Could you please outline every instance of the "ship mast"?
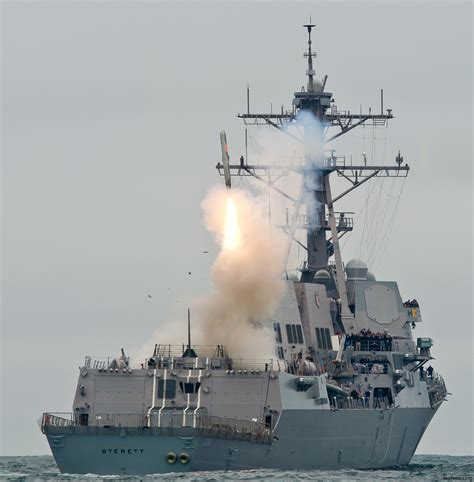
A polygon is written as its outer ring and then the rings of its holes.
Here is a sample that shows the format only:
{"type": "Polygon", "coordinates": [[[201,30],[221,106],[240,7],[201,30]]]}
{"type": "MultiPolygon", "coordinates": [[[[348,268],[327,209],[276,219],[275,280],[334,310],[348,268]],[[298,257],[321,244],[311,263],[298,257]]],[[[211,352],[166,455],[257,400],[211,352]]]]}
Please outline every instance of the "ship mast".
{"type": "MultiPolygon", "coordinates": [[[[346,333],[351,330],[353,317],[348,305],[344,269],[338,240],[353,228],[353,219],[344,213],[339,213],[334,210],[335,203],[358,187],[374,177],[407,177],[409,165],[402,165],[403,159],[399,154],[392,165],[367,165],[365,161],[359,165],[347,164],[345,157],[336,157],[333,150],[326,152],[324,146],[360,125],[384,126],[393,117],[391,109],[384,111],[382,90],[380,113],[372,113],[371,109],[366,113],[352,114],[348,111],[338,111],[331,92],[325,92],[327,76],[320,82],[316,80],[313,59],[317,57],[312,48],[312,31],[315,26],[311,22],[303,26],[308,32],[308,51],[303,54],[307,61],[307,86],[294,94],[292,109],[275,113],[252,113],[247,99],[247,113],[238,115],[247,127],[266,125],[279,130],[304,145],[304,164],[297,166],[291,164],[265,165],[249,163],[249,159],[241,159],[239,164],[226,165],[226,171],[232,176],[252,176],[292,202],[295,208],[293,216],[287,216],[287,225],[282,227],[291,242],[295,241],[307,251],[307,260],[301,269],[301,282],[314,282],[315,273],[321,269],[328,269],[335,280],[341,305],[341,320],[346,333]],[[276,182],[291,171],[302,175],[302,189],[299,197],[295,199],[283,191],[276,182]],[[329,179],[334,172],[350,184],[346,190],[333,196],[329,179]],[[304,132],[300,139],[287,129],[294,122],[301,122],[304,132]],[[294,237],[296,229],[304,229],[306,233],[306,246],[294,237]],[[301,216],[298,211],[303,203],[306,208],[306,216],[301,216]],[[310,116],[314,122],[303,121],[310,116]],[[328,261],[334,256],[333,265],[328,261]]],[[[219,162],[216,166],[220,174],[224,176],[224,165],[219,162]]]]}
{"type": "Polygon", "coordinates": [[[314,91],[314,78],[315,72],[313,69],[313,65],[312,61],[313,57],[316,57],[316,53],[313,53],[311,47],[312,43],[311,38],[311,29],[317,25],[311,24],[307,24],[303,26],[306,27],[308,31],[308,52],[304,54],[308,59],[308,68],[306,74],[308,77],[308,81],[307,90],[311,92],[314,91]]]}
{"type": "Polygon", "coordinates": [[[303,274],[304,281],[312,281],[315,271],[328,265],[328,255],[325,224],[325,207],[327,203],[324,178],[330,173],[322,170],[324,165],[323,136],[323,127],[325,123],[324,115],[326,110],[325,106],[329,107],[332,94],[323,92],[322,84],[315,84],[314,80],[315,72],[313,68],[313,59],[317,55],[312,50],[311,30],[316,26],[312,24],[304,25],[308,33],[308,52],[303,53],[308,62],[306,73],[308,77],[307,89],[294,93],[293,105],[303,114],[308,113],[313,116],[316,122],[304,122],[304,135],[303,139],[305,154],[305,160],[303,180],[303,201],[306,206],[307,226],[307,265],[310,269],[303,274]]]}

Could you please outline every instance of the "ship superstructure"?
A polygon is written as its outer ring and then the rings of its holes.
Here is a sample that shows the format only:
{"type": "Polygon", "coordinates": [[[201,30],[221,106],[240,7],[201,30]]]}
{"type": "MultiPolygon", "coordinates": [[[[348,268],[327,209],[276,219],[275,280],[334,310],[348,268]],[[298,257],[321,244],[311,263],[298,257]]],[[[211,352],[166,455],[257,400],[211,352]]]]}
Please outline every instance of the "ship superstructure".
{"type": "Polygon", "coordinates": [[[230,162],[225,133],[221,134],[223,157],[216,167],[230,189],[232,176],[252,176],[292,201],[294,211],[283,228],[290,241],[301,243],[295,236],[297,230],[305,229],[307,257],[296,280],[286,276],[286,290],[277,312],[269,319],[260,321],[275,330],[275,353],[272,359],[233,359],[223,346],[194,346],[189,338],[186,346],[157,345],[148,359],[134,363],[125,354],[107,359],[86,359],[80,371],[71,415],[44,413],[41,425],[61,472],[108,474],[143,474],[184,471],[265,468],[300,469],[376,468],[409,464],[428,424],[447,394],[443,379],[433,371],[423,370],[431,358],[431,338],[413,338],[412,327],[421,322],[420,306],[415,300],[403,301],[396,282],[376,280],[362,260],[352,260],[344,265],[338,240],[353,229],[353,220],[347,213],[334,210],[338,201],[372,178],[407,176],[409,169],[399,152],[392,165],[352,165],[323,146],[361,125],[384,125],[393,117],[390,108],[384,111],[382,91],[380,113],[352,113],[336,109],[332,93],[325,91],[327,77],[316,81],[311,35],[315,26],[308,23],[307,84],[294,94],[292,110],[269,114],[248,112],[239,115],[247,125],[267,125],[293,137],[304,146],[304,161],[298,164],[261,165],[249,163],[246,155],[236,165],[230,162]],[[289,171],[301,174],[302,188],[297,198],[292,198],[274,183],[289,171]],[[335,195],[331,192],[330,175],[335,173],[349,182],[346,190],[335,195]],[[288,128],[305,114],[316,121],[304,125],[302,137],[295,137],[288,128]]]}

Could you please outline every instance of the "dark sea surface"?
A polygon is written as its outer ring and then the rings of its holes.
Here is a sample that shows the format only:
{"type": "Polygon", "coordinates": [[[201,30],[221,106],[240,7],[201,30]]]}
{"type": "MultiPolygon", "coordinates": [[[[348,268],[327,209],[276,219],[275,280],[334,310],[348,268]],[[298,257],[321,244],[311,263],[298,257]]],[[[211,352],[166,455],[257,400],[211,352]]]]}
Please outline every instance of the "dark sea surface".
{"type": "Polygon", "coordinates": [[[184,474],[161,474],[137,477],[129,476],[107,476],[60,474],[54,461],[51,456],[7,457],[0,457],[0,479],[5,480],[28,481],[60,480],[69,481],[101,481],[105,480],[122,481],[176,480],[183,481],[193,481],[206,480],[211,481],[232,480],[252,480],[303,481],[310,480],[367,481],[380,480],[389,481],[406,480],[421,481],[466,480],[472,481],[474,473],[474,456],[420,455],[415,455],[409,467],[383,470],[301,471],[261,470],[237,471],[199,472],[184,474]]]}

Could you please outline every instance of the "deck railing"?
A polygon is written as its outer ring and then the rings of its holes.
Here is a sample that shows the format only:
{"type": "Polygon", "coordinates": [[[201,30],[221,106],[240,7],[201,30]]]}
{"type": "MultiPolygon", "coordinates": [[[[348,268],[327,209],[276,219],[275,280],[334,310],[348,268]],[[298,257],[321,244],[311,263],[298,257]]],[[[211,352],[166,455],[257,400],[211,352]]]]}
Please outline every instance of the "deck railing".
{"type": "Polygon", "coordinates": [[[234,371],[243,371],[247,370],[258,371],[273,371],[273,359],[231,359],[231,366],[234,371]]]}
{"type": "Polygon", "coordinates": [[[84,369],[96,369],[100,371],[121,372],[127,372],[135,369],[150,369],[154,368],[161,369],[178,369],[182,368],[189,369],[221,369],[237,371],[273,371],[273,359],[235,359],[228,357],[208,357],[204,356],[192,357],[183,357],[181,351],[179,356],[160,355],[149,359],[139,360],[129,358],[123,359],[119,357],[97,357],[85,356],[84,369]],[[151,359],[153,363],[148,363],[151,359]]]}
{"type": "Polygon", "coordinates": [[[380,398],[373,398],[372,402],[369,398],[363,398],[355,399],[351,397],[344,398],[338,397],[330,397],[330,402],[331,408],[336,409],[347,409],[351,410],[368,409],[389,409],[392,405],[387,397],[380,398]]]}
{"type": "Polygon", "coordinates": [[[261,443],[271,443],[272,433],[270,428],[265,426],[263,423],[215,416],[202,415],[197,418],[197,428],[206,436],[239,440],[244,440],[261,443]]]}
{"type": "MultiPolygon", "coordinates": [[[[173,419],[169,419],[167,424],[157,428],[164,430],[173,432],[177,429],[194,429],[206,436],[211,437],[224,438],[238,440],[244,440],[259,443],[271,443],[271,429],[261,422],[257,422],[216,416],[202,415],[197,415],[195,425],[183,427],[181,424],[182,420],[182,414],[176,414],[176,425],[173,424],[173,419]]],[[[100,418],[97,425],[88,425],[92,428],[124,428],[131,429],[142,428],[146,426],[146,417],[142,414],[100,414],[100,418]],[[134,427],[123,423],[125,418],[131,415],[135,416],[138,423],[134,427]]],[[[77,425],[73,419],[71,413],[44,413],[42,417],[41,426],[41,430],[45,433],[45,427],[76,427],[77,425]]]]}
{"type": "Polygon", "coordinates": [[[41,429],[44,433],[44,426],[65,427],[69,427],[75,425],[71,412],[57,412],[53,413],[47,412],[43,413],[41,421],[41,429]]]}
{"type": "Polygon", "coordinates": [[[430,403],[433,408],[439,405],[443,401],[444,401],[447,394],[448,394],[445,382],[441,375],[433,371],[431,378],[427,373],[423,379],[426,381],[429,393],[430,403]]]}

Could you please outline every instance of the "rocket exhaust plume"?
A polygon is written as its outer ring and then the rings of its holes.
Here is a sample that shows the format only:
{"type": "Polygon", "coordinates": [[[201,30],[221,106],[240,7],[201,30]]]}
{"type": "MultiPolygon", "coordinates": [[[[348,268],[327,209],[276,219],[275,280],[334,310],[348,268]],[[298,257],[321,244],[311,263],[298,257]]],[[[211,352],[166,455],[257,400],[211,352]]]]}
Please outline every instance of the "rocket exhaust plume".
{"type": "MultiPolygon", "coordinates": [[[[274,338],[273,329],[261,323],[270,317],[279,305],[285,286],[283,279],[285,250],[285,239],[280,231],[269,229],[266,200],[255,198],[242,191],[222,187],[211,190],[202,203],[206,228],[213,234],[221,249],[211,269],[211,275],[214,289],[211,293],[192,302],[195,323],[193,327],[193,341],[198,345],[223,344],[232,358],[265,359],[274,357],[274,338]]],[[[153,333],[152,339],[135,352],[135,358],[144,358],[150,355],[153,344],[157,342],[175,344],[184,340],[185,331],[184,312],[183,319],[170,320],[153,333]]]]}
{"type": "Polygon", "coordinates": [[[237,210],[235,203],[230,194],[229,193],[227,200],[224,226],[223,245],[223,250],[233,250],[239,247],[241,243],[241,236],[238,217],[237,210]]]}
{"type": "MultiPolygon", "coordinates": [[[[263,324],[273,313],[279,305],[285,286],[282,276],[284,271],[285,239],[280,231],[269,229],[265,200],[252,197],[242,191],[222,187],[211,190],[202,203],[206,228],[214,235],[221,249],[211,269],[211,273],[214,289],[211,293],[192,302],[196,323],[193,327],[193,341],[198,345],[223,344],[232,358],[265,359],[274,357],[273,329],[263,324]]],[[[184,320],[170,320],[153,333],[152,338],[134,353],[134,358],[144,358],[150,355],[153,342],[176,344],[183,340],[184,332],[184,320]]]]}
{"type": "MultiPolygon", "coordinates": [[[[231,188],[227,140],[224,130],[221,134],[222,162],[224,167],[225,187],[212,189],[202,203],[205,224],[222,248],[211,269],[214,291],[192,303],[195,325],[193,324],[194,341],[198,344],[224,344],[232,357],[269,358],[274,356],[273,330],[261,322],[269,319],[278,307],[285,288],[285,283],[282,278],[287,260],[290,256],[290,244],[281,231],[269,226],[267,210],[267,197],[255,198],[242,191],[231,188]]],[[[311,193],[318,188],[321,180],[319,163],[324,156],[321,125],[314,116],[303,112],[298,115],[297,125],[307,131],[311,142],[305,146],[269,131],[257,139],[257,151],[253,153],[263,164],[270,164],[275,158],[286,162],[302,157],[312,168],[312,175],[305,176],[303,184],[298,179],[298,197],[306,207],[307,213],[313,213],[308,220],[314,227],[318,226],[320,208],[318,200],[311,193]]],[[[184,311],[182,315],[175,314],[169,322],[162,324],[149,341],[136,354],[137,358],[148,357],[155,342],[174,344],[184,340],[184,311]]]]}
{"type": "Polygon", "coordinates": [[[221,343],[225,345],[231,356],[251,358],[269,358],[273,356],[273,331],[261,323],[273,314],[279,303],[284,290],[284,283],[282,279],[284,268],[285,240],[280,232],[269,230],[264,201],[253,198],[241,191],[219,188],[211,191],[202,203],[206,226],[216,237],[222,248],[211,270],[214,292],[198,300],[196,308],[199,320],[200,342],[207,344],[221,343]]]}

